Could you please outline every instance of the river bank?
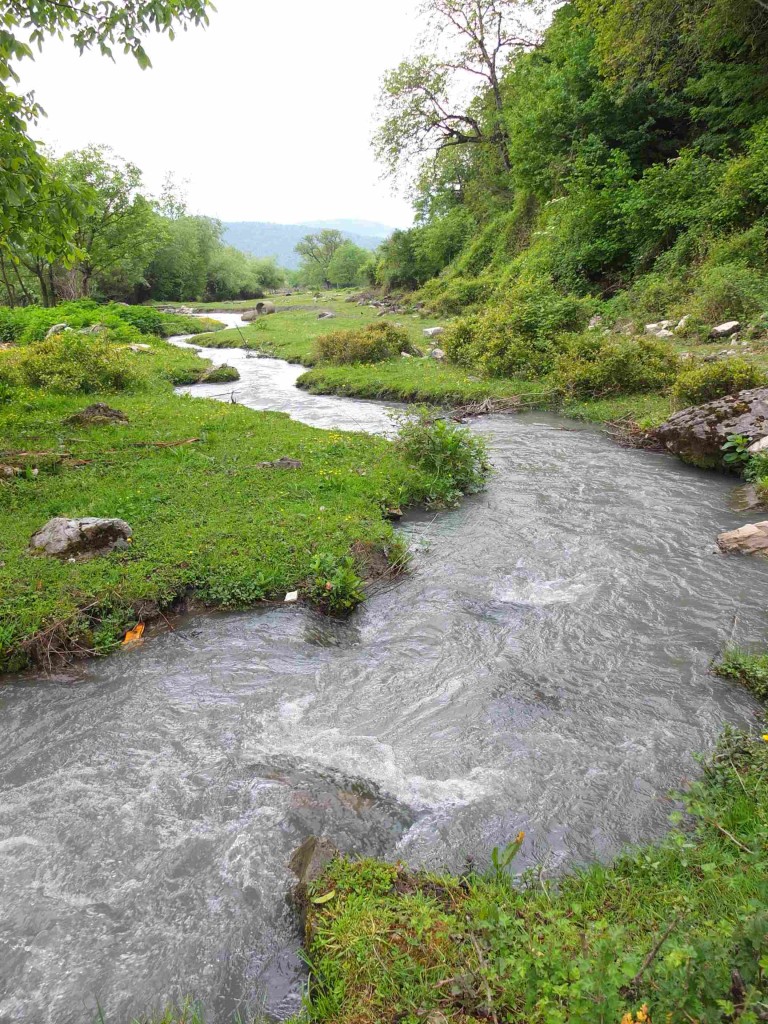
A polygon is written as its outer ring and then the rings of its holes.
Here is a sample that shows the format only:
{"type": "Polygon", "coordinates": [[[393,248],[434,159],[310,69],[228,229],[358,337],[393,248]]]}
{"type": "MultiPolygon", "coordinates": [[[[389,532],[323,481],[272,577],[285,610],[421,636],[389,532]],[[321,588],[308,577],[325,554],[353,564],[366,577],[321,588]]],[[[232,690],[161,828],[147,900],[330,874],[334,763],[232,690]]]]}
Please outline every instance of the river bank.
{"type": "Polygon", "coordinates": [[[203,605],[236,608],[283,598],[297,589],[310,596],[317,574],[332,585],[315,599],[334,607],[345,589],[356,590],[382,572],[381,560],[402,558],[387,512],[429,497],[424,473],[401,457],[386,440],[368,434],[314,430],[279,413],[257,412],[236,403],[213,403],[173,394],[172,384],[233,391],[240,373],[147,334],[141,342],[106,329],[106,338],[92,343],[73,329],[35,347],[17,345],[0,353],[0,372],[8,379],[8,398],[0,406],[3,482],[0,488],[0,670],[15,672],[32,664],[48,670],[70,657],[106,653],[118,647],[127,631],[162,618],[190,597],[203,605]],[[54,517],[92,516],[123,521],[133,532],[127,549],[103,558],[54,558],[29,554],[30,537],[48,521],[54,517]],[[120,419],[77,422],[73,418],[94,401],[119,406],[120,419]],[[29,357],[40,362],[41,387],[25,383],[29,357]]]}

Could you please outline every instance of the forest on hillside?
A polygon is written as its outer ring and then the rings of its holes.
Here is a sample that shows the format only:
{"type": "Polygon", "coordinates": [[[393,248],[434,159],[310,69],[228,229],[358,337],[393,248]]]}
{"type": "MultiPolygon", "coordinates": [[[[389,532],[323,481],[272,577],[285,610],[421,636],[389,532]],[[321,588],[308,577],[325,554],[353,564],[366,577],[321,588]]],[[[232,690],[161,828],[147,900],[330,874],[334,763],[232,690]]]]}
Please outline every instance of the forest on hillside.
{"type": "Polygon", "coordinates": [[[463,314],[448,354],[459,363],[517,377],[545,373],[570,332],[580,332],[595,313],[630,331],[646,320],[689,315],[691,333],[723,317],[755,318],[768,309],[768,5],[756,0],[574,0],[547,12],[531,4],[486,0],[429,0],[432,40],[385,77],[375,147],[388,172],[410,184],[419,220],[412,230],[396,232],[379,248],[371,279],[388,290],[420,290],[419,297],[441,315],[463,314]]]}

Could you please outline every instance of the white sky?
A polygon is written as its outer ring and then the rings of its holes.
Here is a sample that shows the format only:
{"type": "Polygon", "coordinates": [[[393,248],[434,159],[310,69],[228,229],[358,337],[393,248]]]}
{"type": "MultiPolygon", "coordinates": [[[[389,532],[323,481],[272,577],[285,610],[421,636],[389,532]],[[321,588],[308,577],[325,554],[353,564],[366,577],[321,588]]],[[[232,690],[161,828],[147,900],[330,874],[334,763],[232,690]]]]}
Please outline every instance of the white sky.
{"type": "Polygon", "coordinates": [[[59,153],[93,143],[104,143],[143,169],[148,187],[156,192],[168,170],[186,187],[189,210],[229,220],[255,220],[288,223],[343,217],[377,220],[393,226],[408,226],[412,218],[409,204],[381,179],[369,143],[380,76],[409,52],[416,35],[415,0],[389,0],[374,7],[370,0],[297,0],[279,3],[262,0],[218,0],[208,28],[179,33],[173,42],[154,34],[145,43],[154,67],[142,72],[133,60],[119,55],[116,64],[92,52],[80,57],[74,47],[52,39],[34,61],[21,64],[23,89],[33,89],[48,115],[31,133],[59,153]]]}

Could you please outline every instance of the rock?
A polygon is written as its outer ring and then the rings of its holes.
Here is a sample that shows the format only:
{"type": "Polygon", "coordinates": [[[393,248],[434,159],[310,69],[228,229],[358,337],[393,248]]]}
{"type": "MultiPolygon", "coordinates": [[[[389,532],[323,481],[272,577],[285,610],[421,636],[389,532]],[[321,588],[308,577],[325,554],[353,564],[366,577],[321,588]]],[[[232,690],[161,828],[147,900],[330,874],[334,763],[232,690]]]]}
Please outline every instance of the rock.
{"type": "Polygon", "coordinates": [[[744,484],[734,489],[729,496],[728,504],[730,509],[737,512],[746,512],[758,509],[765,510],[768,505],[768,496],[757,489],[754,484],[744,484]]]}
{"type": "Polygon", "coordinates": [[[729,337],[737,332],[740,328],[740,322],[734,320],[723,323],[712,328],[709,335],[710,339],[717,340],[729,337]]]}
{"type": "Polygon", "coordinates": [[[644,327],[644,333],[652,335],[657,335],[662,331],[667,330],[674,325],[674,322],[669,320],[662,320],[656,323],[646,324],[644,327]]]}
{"type": "Polygon", "coordinates": [[[603,317],[597,313],[596,315],[592,316],[588,324],[588,329],[593,330],[600,326],[603,322],[603,317]]]}
{"type": "Polygon", "coordinates": [[[299,599],[299,592],[297,591],[287,592],[284,599],[284,603],[297,603],[299,599]]]}
{"type": "Polygon", "coordinates": [[[663,328],[656,333],[656,337],[660,339],[669,339],[674,338],[674,333],[666,328],[663,328]]]}
{"type": "Polygon", "coordinates": [[[748,452],[752,455],[768,450],[768,435],[766,435],[749,446],[748,452]]]}
{"type": "Polygon", "coordinates": [[[107,326],[102,323],[96,323],[77,332],[83,335],[94,335],[102,333],[108,330],[107,326]]]}
{"type": "Polygon", "coordinates": [[[302,468],[303,464],[300,460],[294,459],[284,456],[276,460],[260,462],[256,464],[258,468],[269,469],[287,469],[296,470],[302,468]]]}
{"type": "Polygon", "coordinates": [[[751,439],[762,439],[768,432],[768,387],[760,387],[715,400],[700,406],[688,408],[676,413],[655,430],[655,434],[668,450],[678,455],[687,462],[707,468],[722,466],[721,449],[729,434],[742,434],[751,439]]]}
{"type": "Polygon", "coordinates": [[[435,348],[429,351],[430,358],[440,361],[445,360],[446,356],[445,352],[439,348],[435,348]]]}
{"type": "Polygon", "coordinates": [[[128,523],[120,519],[88,517],[73,519],[62,517],[54,517],[34,534],[29,544],[33,551],[48,555],[69,558],[76,556],[87,558],[104,555],[115,549],[125,549],[133,531],[128,523]]]}
{"type": "Polygon", "coordinates": [[[423,329],[423,335],[428,338],[432,338],[437,337],[443,334],[445,329],[439,326],[428,328],[423,329]]]}
{"type": "Polygon", "coordinates": [[[135,353],[139,353],[148,352],[152,350],[152,346],[142,343],[136,343],[128,346],[129,350],[135,353]]]}
{"type": "Polygon", "coordinates": [[[318,319],[321,320],[335,318],[336,314],[330,311],[324,311],[318,314],[318,319]]]}
{"type": "Polygon", "coordinates": [[[274,303],[270,301],[261,301],[256,304],[255,310],[258,316],[273,314],[277,311],[274,303]]]}
{"type": "Polygon", "coordinates": [[[768,553],[768,520],[750,524],[735,530],[722,533],[717,538],[718,545],[723,552],[756,553],[768,553]]]}
{"type": "Polygon", "coordinates": [[[680,319],[674,329],[677,332],[682,331],[691,319],[691,314],[686,314],[680,319]]]}
{"type": "Polygon", "coordinates": [[[114,409],[103,403],[95,403],[63,420],[65,424],[80,425],[125,424],[129,422],[127,415],[122,411],[114,409]]]}
{"type": "Polygon", "coordinates": [[[329,839],[325,837],[309,836],[292,855],[289,862],[290,870],[298,877],[300,886],[305,886],[319,878],[327,865],[334,859],[339,856],[339,851],[329,839]]]}
{"type": "Polygon", "coordinates": [[[59,334],[72,329],[65,323],[59,323],[52,326],[47,332],[45,336],[46,341],[49,337],[59,334]]]}
{"type": "Polygon", "coordinates": [[[406,352],[401,350],[400,354],[401,358],[406,359],[408,359],[413,358],[411,353],[406,352]]]}
{"type": "Polygon", "coordinates": [[[22,475],[23,471],[20,467],[0,464],[0,476],[8,478],[22,475]]]}

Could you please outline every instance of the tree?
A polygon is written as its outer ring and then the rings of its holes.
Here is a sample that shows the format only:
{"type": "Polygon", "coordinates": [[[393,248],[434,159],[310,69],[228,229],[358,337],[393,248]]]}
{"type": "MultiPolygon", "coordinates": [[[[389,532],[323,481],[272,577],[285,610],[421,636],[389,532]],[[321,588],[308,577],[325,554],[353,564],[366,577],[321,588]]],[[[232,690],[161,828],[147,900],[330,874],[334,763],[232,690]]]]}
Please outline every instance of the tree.
{"type": "MultiPolygon", "coordinates": [[[[33,94],[18,96],[7,85],[18,80],[16,62],[32,56],[48,37],[68,37],[81,52],[95,47],[111,58],[115,46],[133,55],[143,68],[151,64],[141,41],[151,31],[166,32],[173,38],[174,25],[207,24],[211,0],[41,0],[4,0],[0,17],[0,246],[7,251],[12,244],[21,244],[23,235],[33,224],[36,205],[46,178],[46,161],[30,137],[30,127],[43,113],[33,94]]],[[[49,230],[56,233],[55,248],[67,236],[68,212],[64,207],[60,221],[49,215],[49,230]]]]}
{"type": "Polygon", "coordinates": [[[328,265],[327,275],[330,282],[337,287],[353,286],[361,282],[361,269],[368,260],[369,252],[348,239],[337,249],[328,265]]]}
{"type": "Polygon", "coordinates": [[[162,219],[156,214],[150,201],[144,194],[141,171],[134,165],[119,158],[107,147],[92,146],[66,155],[58,162],[65,180],[80,193],[87,205],[78,219],[73,241],[78,251],[77,259],[69,271],[67,283],[58,290],[66,291],[68,299],[89,296],[93,277],[98,278],[104,292],[110,292],[109,279],[118,282],[123,289],[141,279],[147,263],[158,246],[163,228],[162,219]]]}
{"type": "Polygon", "coordinates": [[[374,136],[375,153],[392,174],[413,159],[451,146],[488,145],[495,147],[505,171],[510,169],[506,129],[504,124],[501,79],[503,68],[512,56],[533,46],[538,38],[531,21],[543,6],[536,0],[426,0],[421,10],[428,20],[425,41],[430,50],[404,62],[384,76],[380,98],[380,125],[374,136]],[[466,85],[474,80],[469,92],[477,101],[466,104],[466,85]]]}
{"type": "Polygon", "coordinates": [[[333,229],[325,229],[317,233],[308,234],[296,244],[295,251],[302,257],[302,270],[308,283],[325,287],[329,287],[331,282],[328,276],[328,268],[336,252],[344,243],[344,237],[340,231],[333,229]]]}

